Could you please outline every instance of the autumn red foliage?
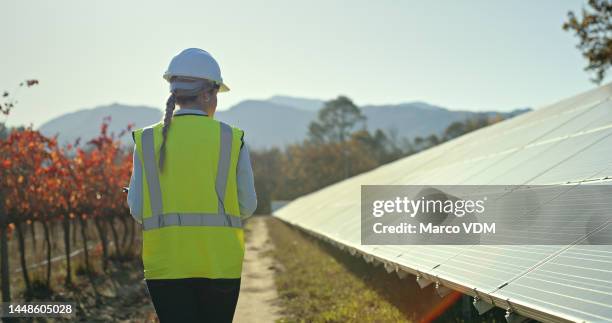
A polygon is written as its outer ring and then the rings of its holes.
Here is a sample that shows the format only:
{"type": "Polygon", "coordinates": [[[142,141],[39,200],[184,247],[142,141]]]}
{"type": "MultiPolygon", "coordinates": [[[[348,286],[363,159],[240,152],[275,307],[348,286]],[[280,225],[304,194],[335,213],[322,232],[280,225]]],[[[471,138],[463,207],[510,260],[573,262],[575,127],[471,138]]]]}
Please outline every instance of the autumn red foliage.
{"type": "MultiPolygon", "coordinates": [[[[99,136],[82,146],[77,142],[71,145],[60,146],[56,139],[43,136],[40,132],[29,128],[12,131],[7,138],[0,140],[0,226],[9,241],[17,236],[23,277],[26,287],[26,298],[31,289],[24,238],[28,226],[38,223],[43,226],[48,265],[46,284],[51,283],[51,238],[48,232],[49,224],[56,224],[63,227],[67,267],[66,284],[71,284],[70,255],[71,227],[80,225],[80,237],[84,246],[100,241],[100,247],[103,252],[104,270],[110,254],[108,241],[113,240],[114,255],[121,257],[129,256],[135,233],[134,224],[129,220],[129,213],[122,188],[128,183],[132,166],[132,153],[120,144],[119,137],[108,133],[109,118],[102,123],[99,136]],[[86,228],[94,223],[98,237],[91,237],[86,228]],[[123,225],[124,230],[117,230],[117,225],[123,225]],[[120,238],[119,232],[124,233],[120,238]]],[[[87,246],[84,250],[87,273],[92,272],[87,246]]],[[[129,132],[133,126],[129,125],[120,135],[129,132]]],[[[72,240],[76,239],[72,233],[72,240]]]]}

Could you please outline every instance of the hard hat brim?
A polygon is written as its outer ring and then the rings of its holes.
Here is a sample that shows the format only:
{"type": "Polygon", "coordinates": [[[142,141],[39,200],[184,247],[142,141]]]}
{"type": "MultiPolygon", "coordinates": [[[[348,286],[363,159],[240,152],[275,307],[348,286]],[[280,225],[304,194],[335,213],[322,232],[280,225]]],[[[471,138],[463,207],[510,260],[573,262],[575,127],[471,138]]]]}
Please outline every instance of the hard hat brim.
{"type": "Polygon", "coordinates": [[[224,83],[222,83],[219,88],[218,92],[226,92],[230,91],[229,87],[224,83]]]}
{"type": "MultiPolygon", "coordinates": [[[[226,92],[230,91],[230,89],[225,83],[221,83],[220,87],[218,91],[219,92],[226,92]]],[[[174,75],[168,72],[164,73],[163,77],[166,81],[170,82],[173,76],[177,76],[179,75],[174,75]]],[[[187,76],[186,77],[198,78],[199,77],[187,76]]]]}

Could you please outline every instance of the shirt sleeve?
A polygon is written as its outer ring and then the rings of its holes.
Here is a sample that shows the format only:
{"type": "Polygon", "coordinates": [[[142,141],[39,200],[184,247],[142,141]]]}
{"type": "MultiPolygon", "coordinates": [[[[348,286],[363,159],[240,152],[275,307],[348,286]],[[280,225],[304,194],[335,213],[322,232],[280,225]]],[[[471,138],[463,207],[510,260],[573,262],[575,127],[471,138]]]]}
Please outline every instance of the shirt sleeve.
{"type": "Polygon", "coordinates": [[[133,169],[129,185],[129,190],[127,196],[127,202],[132,216],[138,223],[142,223],[142,205],[143,201],[142,182],[142,166],[138,155],[136,146],[134,146],[133,159],[133,169]]]}
{"type": "Polygon", "coordinates": [[[255,211],[257,207],[257,198],[254,183],[254,178],[247,144],[244,144],[240,150],[237,168],[237,182],[239,206],[241,215],[245,218],[252,215],[255,211]]]}

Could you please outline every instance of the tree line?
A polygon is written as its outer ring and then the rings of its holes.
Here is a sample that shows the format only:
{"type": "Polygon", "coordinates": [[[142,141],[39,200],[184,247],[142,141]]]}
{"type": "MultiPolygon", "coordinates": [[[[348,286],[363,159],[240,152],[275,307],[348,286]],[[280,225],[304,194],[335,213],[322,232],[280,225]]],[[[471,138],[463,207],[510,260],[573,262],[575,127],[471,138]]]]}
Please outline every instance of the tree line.
{"type": "Polygon", "coordinates": [[[251,152],[258,202],[257,214],[270,214],[272,200],[291,200],[342,180],[373,169],[387,163],[419,152],[472,131],[502,120],[502,115],[498,114],[492,117],[482,114],[467,120],[454,122],[448,126],[442,134],[432,134],[426,137],[399,138],[394,131],[377,129],[373,131],[367,130],[367,120],[360,108],[345,96],[340,96],[335,99],[328,101],[318,113],[318,118],[309,125],[307,138],[300,143],[289,145],[283,149],[277,148],[255,150],[251,152]]]}

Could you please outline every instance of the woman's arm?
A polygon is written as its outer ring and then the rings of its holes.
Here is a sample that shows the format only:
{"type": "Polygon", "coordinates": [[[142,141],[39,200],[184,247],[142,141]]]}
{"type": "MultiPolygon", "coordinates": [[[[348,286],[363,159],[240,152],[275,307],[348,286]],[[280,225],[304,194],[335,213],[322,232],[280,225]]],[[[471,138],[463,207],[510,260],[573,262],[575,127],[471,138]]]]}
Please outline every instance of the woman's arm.
{"type": "Polygon", "coordinates": [[[133,159],[133,169],[130,181],[128,194],[127,195],[127,201],[131,214],[138,223],[142,223],[142,193],[142,167],[137,151],[136,146],[134,146],[133,159]]]}
{"type": "Polygon", "coordinates": [[[238,198],[241,215],[245,218],[253,214],[257,207],[257,200],[254,183],[254,178],[250,160],[249,152],[246,143],[245,143],[240,150],[237,168],[237,176],[238,198]]]}

